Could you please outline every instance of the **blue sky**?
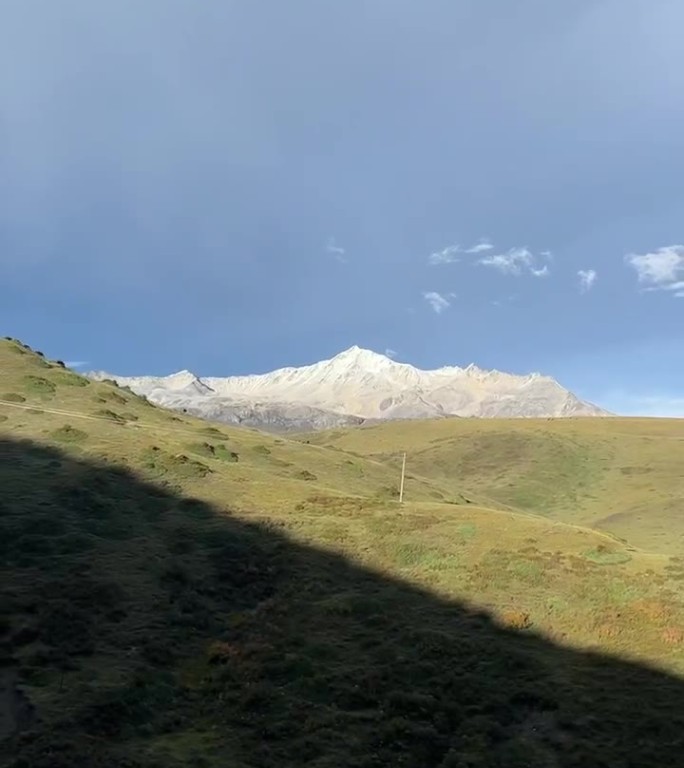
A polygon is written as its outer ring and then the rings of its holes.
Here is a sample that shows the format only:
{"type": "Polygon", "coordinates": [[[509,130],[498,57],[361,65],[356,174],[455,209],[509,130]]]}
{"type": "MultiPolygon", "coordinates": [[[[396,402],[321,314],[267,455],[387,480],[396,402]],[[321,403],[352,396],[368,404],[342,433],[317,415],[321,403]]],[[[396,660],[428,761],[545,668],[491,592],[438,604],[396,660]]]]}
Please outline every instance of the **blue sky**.
{"type": "Polygon", "coordinates": [[[555,376],[578,394],[625,413],[684,414],[684,294],[684,199],[684,68],[681,64],[682,0],[518,0],[289,0],[237,1],[23,0],[4,4],[0,33],[0,326],[49,354],[122,374],[166,373],[186,367],[204,375],[258,372],[328,357],[353,344],[396,352],[398,358],[422,367],[469,363],[522,373],[538,370],[555,376]]]}

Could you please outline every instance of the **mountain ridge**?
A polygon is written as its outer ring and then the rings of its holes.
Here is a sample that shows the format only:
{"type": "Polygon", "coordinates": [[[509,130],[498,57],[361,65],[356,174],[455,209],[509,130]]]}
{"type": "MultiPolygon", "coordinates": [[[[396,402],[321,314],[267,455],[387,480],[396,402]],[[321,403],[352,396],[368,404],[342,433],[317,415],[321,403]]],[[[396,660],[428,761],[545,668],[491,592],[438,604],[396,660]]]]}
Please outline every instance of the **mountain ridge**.
{"type": "Polygon", "coordinates": [[[466,367],[446,366],[431,370],[424,370],[355,345],[331,358],[300,367],[283,367],[267,373],[222,377],[202,377],[186,369],[166,376],[117,376],[99,370],[85,374],[95,380],[111,379],[158,404],[215,420],[248,425],[276,431],[323,429],[386,420],[455,417],[522,417],[606,416],[610,414],[597,406],[581,400],[550,377],[537,372],[521,375],[482,369],[472,363],[466,367]]]}

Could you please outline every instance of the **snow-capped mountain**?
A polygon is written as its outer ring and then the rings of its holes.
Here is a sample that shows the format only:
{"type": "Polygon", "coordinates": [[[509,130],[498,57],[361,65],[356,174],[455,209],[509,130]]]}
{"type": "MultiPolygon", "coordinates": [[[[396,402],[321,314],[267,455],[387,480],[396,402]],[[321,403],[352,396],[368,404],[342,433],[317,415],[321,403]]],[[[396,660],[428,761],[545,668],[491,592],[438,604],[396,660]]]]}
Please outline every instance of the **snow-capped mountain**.
{"type": "Polygon", "coordinates": [[[379,420],[429,418],[449,416],[484,417],[556,417],[609,415],[604,410],[579,399],[553,379],[536,373],[525,376],[482,370],[473,365],[464,368],[448,367],[425,371],[374,352],[354,346],[330,359],[306,366],[284,368],[266,374],[220,378],[200,377],[186,370],[164,377],[121,377],[101,372],[87,374],[96,379],[109,378],[160,405],[209,419],[258,427],[273,431],[320,429],[379,420]]]}

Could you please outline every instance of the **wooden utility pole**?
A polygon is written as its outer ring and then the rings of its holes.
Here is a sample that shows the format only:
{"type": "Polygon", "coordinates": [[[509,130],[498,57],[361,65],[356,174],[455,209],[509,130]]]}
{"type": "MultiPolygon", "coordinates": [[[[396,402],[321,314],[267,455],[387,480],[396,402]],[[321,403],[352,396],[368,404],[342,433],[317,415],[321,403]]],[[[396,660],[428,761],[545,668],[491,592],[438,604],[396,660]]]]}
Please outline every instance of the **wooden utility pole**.
{"type": "Polygon", "coordinates": [[[405,476],[406,460],[406,454],[405,451],[403,455],[402,468],[400,490],[399,499],[400,503],[403,503],[404,487],[405,476]]]}

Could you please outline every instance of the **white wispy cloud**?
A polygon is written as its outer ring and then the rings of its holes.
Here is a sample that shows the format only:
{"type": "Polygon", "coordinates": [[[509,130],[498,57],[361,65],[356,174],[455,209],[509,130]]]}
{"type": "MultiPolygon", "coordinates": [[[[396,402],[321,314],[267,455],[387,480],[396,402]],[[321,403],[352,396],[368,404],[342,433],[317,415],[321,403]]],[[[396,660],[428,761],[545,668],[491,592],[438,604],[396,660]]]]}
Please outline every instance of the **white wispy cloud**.
{"type": "Polygon", "coordinates": [[[662,247],[653,252],[642,254],[629,254],[625,257],[628,264],[635,269],[639,283],[644,284],[646,290],[664,290],[673,292],[674,296],[684,299],[684,245],[671,245],[662,247]]]}
{"type": "Polygon", "coordinates": [[[433,252],[429,257],[429,263],[435,265],[453,263],[460,260],[461,255],[465,254],[472,255],[488,252],[494,248],[493,244],[488,240],[483,238],[475,244],[468,248],[464,249],[459,245],[456,244],[448,246],[439,251],[433,252]]]}
{"type": "Polygon", "coordinates": [[[385,356],[391,358],[395,358],[397,354],[395,350],[390,348],[386,348],[385,351],[385,356]]]}
{"type": "MultiPolygon", "coordinates": [[[[548,264],[540,264],[528,247],[514,247],[503,253],[494,254],[483,257],[478,260],[479,265],[495,268],[504,274],[514,275],[518,276],[527,273],[535,277],[546,277],[551,273],[548,264]]],[[[550,259],[550,255],[543,258],[550,259]]]]}
{"type": "Polygon", "coordinates": [[[530,273],[535,277],[547,277],[550,273],[548,265],[544,265],[541,267],[536,268],[534,267],[530,267],[530,273]]]}
{"type": "Polygon", "coordinates": [[[471,254],[478,254],[492,250],[494,247],[492,243],[485,239],[484,239],[475,244],[471,248],[467,249],[466,253],[471,254]]]}
{"type": "Polygon", "coordinates": [[[65,366],[69,368],[81,368],[86,366],[89,365],[89,361],[65,361],[65,366]]]}
{"type": "Polygon", "coordinates": [[[458,261],[462,251],[459,245],[451,245],[444,248],[440,251],[434,252],[429,256],[429,263],[434,265],[452,263],[458,261]]]}
{"type": "Polygon", "coordinates": [[[506,274],[521,274],[524,267],[528,269],[534,259],[532,254],[526,247],[514,248],[505,253],[492,255],[481,258],[479,262],[481,265],[493,267],[506,274]]]}
{"type": "Polygon", "coordinates": [[[423,292],[423,297],[437,314],[441,313],[449,307],[451,303],[445,296],[435,291],[423,292]]]}
{"type": "Polygon", "coordinates": [[[494,246],[488,238],[483,238],[475,244],[465,249],[458,245],[451,245],[430,255],[429,263],[434,265],[451,263],[459,261],[463,255],[480,257],[475,262],[481,265],[494,268],[505,274],[516,275],[528,274],[534,277],[541,278],[549,276],[550,270],[548,262],[552,261],[552,253],[548,251],[542,251],[537,258],[528,247],[514,247],[502,252],[490,253],[494,250],[494,246]]]}
{"type": "Polygon", "coordinates": [[[580,282],[580,291],[583,293],[588,292],[593,286],[597,278],[597,272],[593,269],[589,269],[587,270],[578,270],[577,275],[580,282]]]}
{"type": "Polygon", "coordinates": [[[334,237],[330,237],[326,245],[326,251],[331,254],[335,256],[340,262],[346,263],[347,261],[345,254],[346,254],[346,249],[336,244],[334,237]]]}

